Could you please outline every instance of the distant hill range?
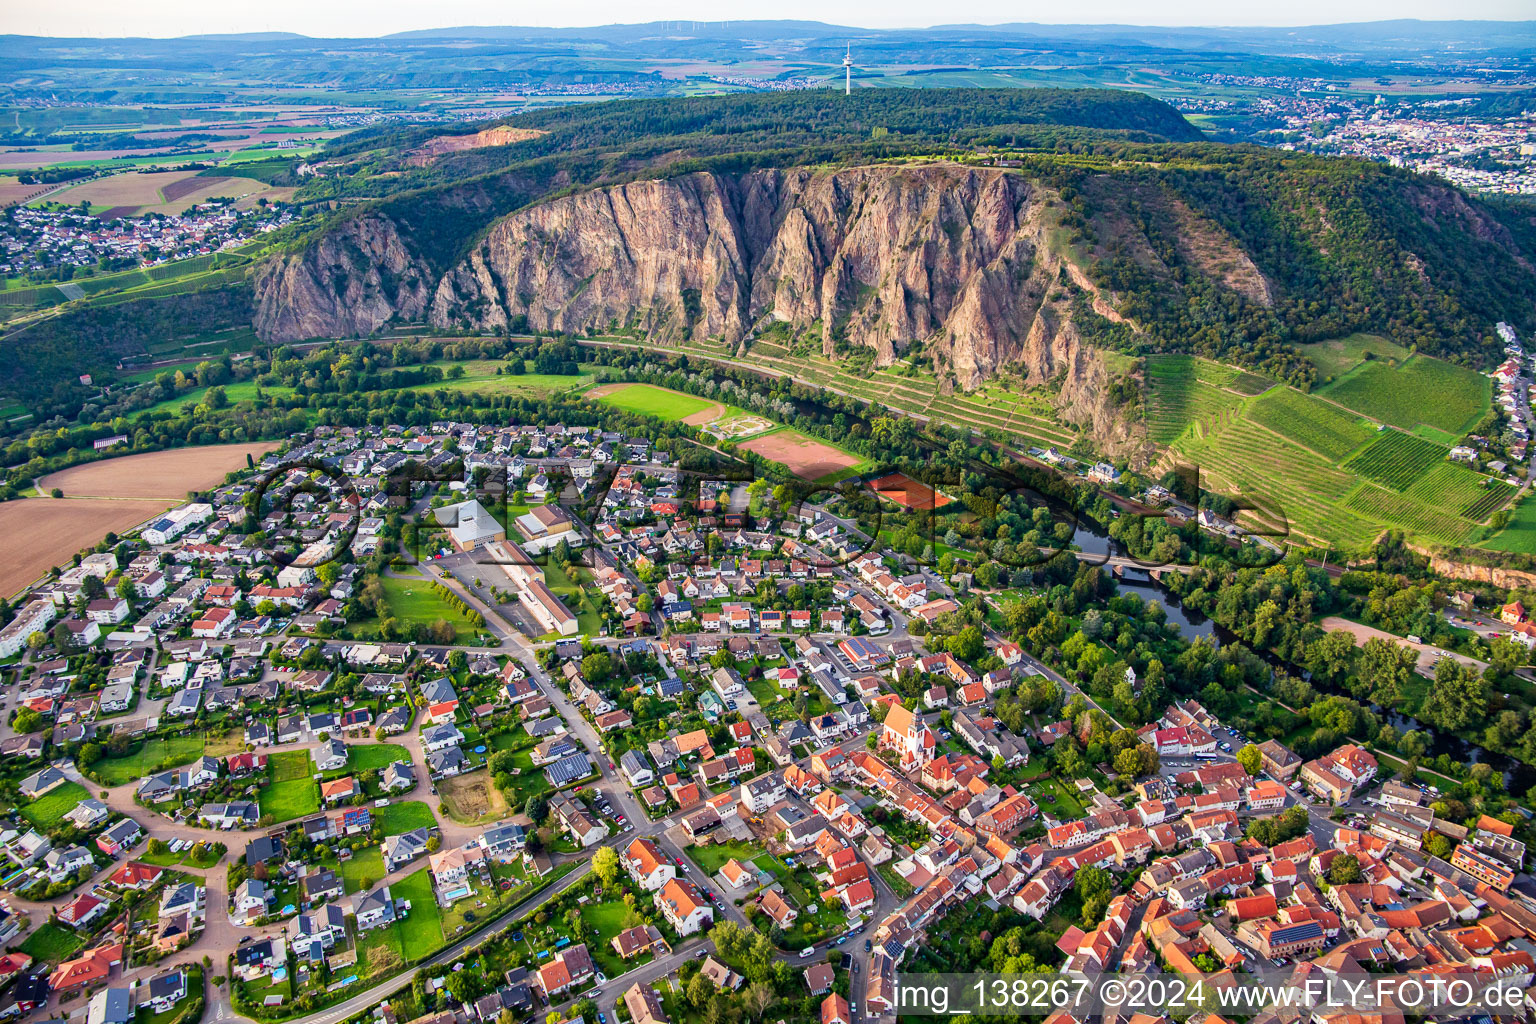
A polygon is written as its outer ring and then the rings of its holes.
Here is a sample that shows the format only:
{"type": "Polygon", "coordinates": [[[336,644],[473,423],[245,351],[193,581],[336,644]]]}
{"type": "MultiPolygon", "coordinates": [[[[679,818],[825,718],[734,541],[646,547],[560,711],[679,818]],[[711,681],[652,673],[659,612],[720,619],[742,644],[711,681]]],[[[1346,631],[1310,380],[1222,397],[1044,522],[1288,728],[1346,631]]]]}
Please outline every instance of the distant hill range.
{"type": "Polygon", "coordinates": [[[775,44],[775,56],[823,59],[851,43],[868,63],[888,62],[898,55],[970,54],[981,62],[998,50],[1104,51],[1123,55],[1159,51],[1195,54],[1242,54],[1318,58],[1418,59],[1528,52],[1536,45],[1536,21],[1398,20],[1298,27],[1182,27],[1016,23],[996,25],[952,24],[916,29],[877,29],[804,21],[668,21],[588,27],[460,26],[401,32],[379,38],[315,38],[288,32],[270,32],[188,36],[174,39],[94,39],[0,35],[0,58],[34,59],[48,52],[53,56],[86,55],[94,44],[109,44],[116,58],[175,54],[180,58],[267,50],[292,54],[306,51],[367,50],[379,55],[390,53],[397,43],[414,49],[424,43],[480,43],[519,44],[542,48],[576,42],[601,45],[612,54],[694,56],[761,61],[763,43],[775,44]]]}

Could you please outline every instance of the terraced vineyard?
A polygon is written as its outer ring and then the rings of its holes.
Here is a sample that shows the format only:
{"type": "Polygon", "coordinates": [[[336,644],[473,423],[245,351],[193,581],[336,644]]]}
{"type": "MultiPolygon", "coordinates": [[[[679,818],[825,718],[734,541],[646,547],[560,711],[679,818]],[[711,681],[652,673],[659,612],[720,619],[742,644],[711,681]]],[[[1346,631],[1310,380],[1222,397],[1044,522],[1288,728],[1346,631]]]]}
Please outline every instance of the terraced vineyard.
{"type": "Polygon", "coordinates": [[[937,382],[929,376],[908,376],[897,370],[876,370],[866,377],[849,372],[840,365],[819,356],[796,354],[773,342],[757,340],[739,360],[777,371],[793,374],[796,378],[904,413],[935,418],[952,425],[966,427],[1016,443],[1045,447],[1070,447],[1076,441],[1077,430],[1060,420],[1043,396],[1011,393],[996,385],[979,393],[940,394],[937,382]]]}
{"type": "Polygon", "coordinates": [[[1477,521],[1485,520],[1506,503],[1515,490],[1502,482],[1495,482],[1477,501],[1463,508],[1460,513],[1463,517],[1477,521]]]}
{"type": "Polygon", "coordinates": [[[1259,518],[1274,526],[1313,537],[1326,536],[1338,528],[1369,531],[1369,525],[1346,516],[1341,521],[1336,507],[1355,483],[1355,479],[1315,453],[1284,440],[1246,419],[1237,417],[1202,439],[1187,438],[1172,448],[1181,462],[1199,467],[1202,488],[1228,494],[1253,507],[1247,518],[1259,518]]]}
{"type": "Polygon", "coordinates": [[[1474,370],[1422,356],[1415,356],[1396,368],[1375,360],[1362,363],[1316,393],[1326,399],[1375,419],[1411,431],[1423,425],[1433,429],[1442,440],[1444,434],[1458,434],[1472,428],[1491,406],[1491,382],[1474,370]]]}
{"type": "Polygon", "coordinates": [[[1290,388],[1273,388],[1250,405],[1247,412],[1249,419],[1332,460],[1344,459],[1372,438],[1374,432],[1359,419],[1325,402],[1290,388]]]}
{"type": "Polygon", "coordinates": [[[1456,544],[1465,541],[1473,528],[1471,523],[1455,515],[1438,511],[1426,504],[1418,502],[1369,483],[1363,483],[1347,498],[1346,507],[1382,523],[1409,530],[1417,534],[1451,544],[1456,544]]]}
{"type": "Polygon", "coordinates": [[[1405,490],[1433,467],[1446,458],[1447,448],[1397,430],[1383,429],[1371,444],[1344,463],[1345,468],[1353,470],[1370,479],[1399,491],[1405,490]]]}
{"type": "MultiPolygon", "coordinates": [[[[1458,545],[1475,539],[1489,516],[1509,501],[1511,487],[1447,460],[1448,447],[1432,439],[1447,433],[1434,423],[1408,422],[1408,399],[1373,389],[1399,388],[1423,402],[1422,389],[1447,380],[1464,410],[1476,396],[1482,379],[1470,371],[1425,359],[1408,361],[1409,375],[1383,364],[1375,371],[1368,362],[1353,368],[1343,382],[1361,381],[1343,390],[1348,399],[1364,394],[1363,406],[1391,410],[1406,428],[1383,427],[1340,403],[1332,392],[1319,397],[1276,385],[1260,390],[1264,378],[1244,381],[1243,371],[1187,356],[1156,356],[1147,360],[1148,436],[1166,447],[1153,472],[1179,464],[1199,467],[1203,488],[1228,495],[1250,509],[1239,512],[1238,521],[1256,532],[1269,531],[1304,542],[1327,542],[1359,550],[1386,529],[1403,529],[1427,541],[1458,545]]],[[[1427,411],[1426,418],[1444,423],[1462,414],[1427,411]]]]}
{"type": "Polygon", "coordinates": [[[1238,371],[1227,374],[1212,372],[1212,366],[1222,371],[1231,369],[1186,355],[1151,356],[1147,361],[1148,433],[1150,439],[1161,444],[1171,443],[1191,427],[1197,434],[1229,418],[1242,404],[1242,397],[1220,389],[1222,383],[1230,383],[1238,371]]]}
{"type": "Polygon", "coordinates": [[[1481,522],[1508,501],[1514,489],[1500,480],[1481,476],[1464,467],[1445,461],[1435,466],[1405,491],[1407,496],[1443,510],[1455,509],[1465,518],[1481,522]]]}

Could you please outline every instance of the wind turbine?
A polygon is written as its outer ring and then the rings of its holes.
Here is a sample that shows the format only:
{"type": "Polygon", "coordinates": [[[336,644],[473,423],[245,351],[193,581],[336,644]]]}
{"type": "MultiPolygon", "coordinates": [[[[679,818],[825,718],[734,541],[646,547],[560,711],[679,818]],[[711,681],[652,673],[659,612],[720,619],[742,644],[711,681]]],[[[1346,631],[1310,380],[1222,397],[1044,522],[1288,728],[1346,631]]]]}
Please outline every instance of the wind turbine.
{"type": "Polygon", "coordinates": [[[845,71],[845,96],[851,96],[851,70],[852,66],[851,55],[851,44],[848,45],[843,64],[845,71]]]}

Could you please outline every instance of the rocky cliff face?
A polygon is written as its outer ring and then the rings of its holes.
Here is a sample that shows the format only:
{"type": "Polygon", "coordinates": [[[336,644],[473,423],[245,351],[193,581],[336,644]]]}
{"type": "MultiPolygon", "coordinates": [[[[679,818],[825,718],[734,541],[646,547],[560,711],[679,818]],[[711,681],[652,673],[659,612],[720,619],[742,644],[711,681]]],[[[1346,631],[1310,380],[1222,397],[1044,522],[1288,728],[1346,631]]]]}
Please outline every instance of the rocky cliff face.
{"type": "MultiPolygon", "coordinates": [[[[1023,176],[996,169],[933,164],[857,167],[833,171],[765,170],[735,176],[701,173],[599,189],[540,203],[501,219],[460,262],[434,282],[386,217],[360,217],[307,253],[269,269],[258,287],[258,330],[269,340],[368,333],[392,317],[429,319],[438,327],[496,331],[518,321],[537,331],[583,333],[636,326],[659,341],[712,339],[734,345],[774,321],[819,339],[829,358],[851,346],[873,348],[877,365],[888,365],[914,342],[924,342],[939,372],[956,387],[970,389],[1008,368],[1018,368],[1035,384],[1061,377],[1062,415],[1107,440],[1123,441],[1124,425],[1102,398],[1108,371],[1080,337],[1075,308],[1124,323],[1112,296],[1100,290],[1060,239],[1064,201],[1055,192],[1023,176]]],[[[1264,280],[1218,226],[1201,221],[1200,255],[1233,268],[1228,286],[1253,299],[1268,300],[1264,280]]]]}
{"type": "Polygon", "coordinates": [[[373,216],[345,221],[303,254],[290,256],[265,266],[255,278],[256,331],[265,340],[288,341],[322,337],[350,337],[370,334],[396,316],[413,320],[423,315],[431,296],[427,266],[410,253],[394,223],[386,217],[373,216]]]}
{"type": "Polygon", "coordinates": [[[796,332],[819,330],[828,357],[844,345],[874,348],[878,365],[887,365],[914,341],[928,341],[942,369],[966,389],[1025,359],[1026,343],[1037,346],[1071,323],[1071,292],[1084,290],[1097,310],[1116,318],[1112,302],[1093,286],[1084,272],[1048,244],[1059,199],[1026,179],[992,170],[933,165],[920,167],[869,167],[830,172],[768,170],[732,178],[703,173],[594,191],[535,206],[505,219],[439,284],[429,311],[434,325],[497,329],[519,316],[535,331],[588,331],[618,324],[638,326],[663,339],[719,339],[733,344],[772,320],[786,323],[796,332]]]}

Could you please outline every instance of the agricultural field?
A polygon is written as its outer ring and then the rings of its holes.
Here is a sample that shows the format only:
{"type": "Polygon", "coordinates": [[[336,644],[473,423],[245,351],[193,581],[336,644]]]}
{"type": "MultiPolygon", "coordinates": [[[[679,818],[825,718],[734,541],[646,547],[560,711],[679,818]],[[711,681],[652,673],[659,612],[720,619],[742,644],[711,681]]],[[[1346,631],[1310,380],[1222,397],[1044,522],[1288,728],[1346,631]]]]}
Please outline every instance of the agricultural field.
{"type": "MultiPolygon", "coordinates": [[[[254,381],[238,381],[221,386],[230,405],[256,399],[258,394],[282,397],[292,395],[295,388],[285,385],[258,386],[254,381]]],[[[136,415],[144,416],[167,412],[179,412],[185,407],[195,407],[204,401],[210,387],[197,387],[154,404],[136,415]]]]}
{"type": "Polygon", "coordinates": [[[1431,435],[1445,441],[1445,435],[1460,435],[1474,426],[1490,408],[1491,382],[1476,371],[1417,354],[1396,368],[1377,361],[1366,361],[1316,392],[1321,397],[1373,419],[1413,432],[1425,426],[1441,433],[1431,435]]]}
{"type": "Polygon", "coordinates": [[[543,396],[554,392],[583,387],[593,382],[592,375],[508,374],[497,375],[493,372],[475,376],[467,371],[464,377],[410,386],[404,390],[434,392],[438,391],[467,392],[501,395],[530,395],[543,396]]]}
{"type": "Polygon", "coordinates": [[[1343,338],[1297,346],[1298,350],[1316,367],[1318,373],[1317,382],[1319,386],[1332,382],[1367,359],[1400,361],[1409,358],[1410,351],[1378,335],[1357,333],[1343,338]]]}
{"type": "MultiPolygon", "coordinates": [[[[1402,430],[1372,422],[1365,408],[1345,407],[1336,390],[1343,385],[1346,397],[1367,395],[1359,404],[1379,412],[1403,404],[1393,389],[1409,393],[1446,385],[1463,412],[1425,415],[1443,425],[1466,413],[1472,394],[1486,407],[1486,381],[1470,371],[1416,356],[1402,370],[1364,359],[1363,352],[1385,353],[1385,341],[1365,338],[1326,343],[1311,356],[1344,370],[1347,379],[1315,396],[1278,385],[1243,398],[1243,371],[1187,356],[1154,356],[1147,363],[1149,437],[1166,445],[1155,472],[1181,465],[1198,467],[1203,487],[1239,500],[1238,522],[1276,542],[1330,543],[1358,549],[1387,529],[1403,529],[1441,543],[1465,542],[1510,495],[1507,485],[1447,461],[1448,447],[1440,440],[1459,437],[1433,423],[1406,423],[1402,430]]],[[[1414,401],[1432,406],[1422,395],[1414,401]]]]}
{"type": "Polygon", "coordinates": [[[81,499],[57,500],[40,496],[0,503],[0,533],[7,540],[0,548],[0,594],[12,596],[39,578],[51,567],[66,565],[77,550],[95,542],[108,532],[122,533],[159,515],[178,502],[163,498],[81,499]]]}
{"type": "Polygon", "coordinates": [[[235,198],[243,209],[263,197],[271,200],[284,199],[292,195],[293,189],[273,187],[254,178],[203,175],[194,170],[176,171],[146,171],[132,170],[90,180],[53,194],[40,202],[74,205],[89,201],[94,212],[105,218],[132,216],[154,213],[169,215],[178,214],[212,198],[235,198]]]}
{"type": "Polygon", "coordinates": [[[1246,412],[1249,419],[1302,446],[1330,459],[1342,459],[1372,438],[1374,432],[1358,418],[1322,401],[1288,387],[1272,389],[1252,403],[1246,412]]]}
{"type": "Polygon", "coordinates": [[[248,455],[256,460],[279,446],[279,442],[250,442],[246,443],[180,448],[111,458],[76,466],[45,476],[38,481],[43,492],[59,487],[67,498],[95,497],[110,498],[160,498],[183,501],[189,491],[205,490],[221,483],[229,471],[246,468],[248,455]]]}
{"type": "Polygon", "coordinates": [[[1446,459],[1448,449],[1409,434],[1388,428],[1380,431],[1370,445],[1344,463],[1345,469],[1351,469],[1363,476],[1396,490],[1405,490],[1430,469],[1446,459]]]}

